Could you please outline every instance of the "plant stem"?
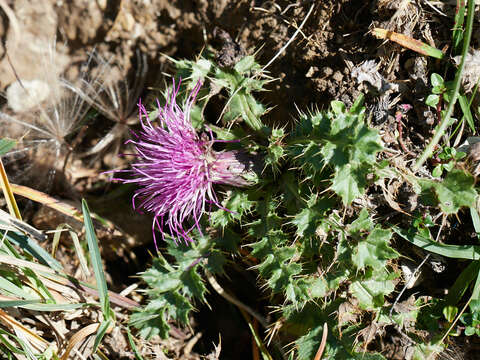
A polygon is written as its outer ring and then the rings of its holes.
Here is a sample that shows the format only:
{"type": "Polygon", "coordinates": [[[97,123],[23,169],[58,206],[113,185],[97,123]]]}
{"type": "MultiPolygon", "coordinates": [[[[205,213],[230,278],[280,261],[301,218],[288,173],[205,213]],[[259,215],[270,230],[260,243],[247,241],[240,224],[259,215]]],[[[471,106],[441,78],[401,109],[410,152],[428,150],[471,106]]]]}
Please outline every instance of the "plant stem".
{"type": "Polygon", "coordinates": [[[459,95],[459,91],[467,53],[470,45],[473,23],[475,0],[469,0],[468,5],[467,18],[462,51],[461,61],[455,76],[453,94],[445,115],[441,122],[435,130],[435,133],[432,139],[420,157],[413,168],[414,171],[419,169],[432,154],[436,145],[438,144],[441,138],[450,124],[450,119],[454,109],[454,107],[459,95]]]}

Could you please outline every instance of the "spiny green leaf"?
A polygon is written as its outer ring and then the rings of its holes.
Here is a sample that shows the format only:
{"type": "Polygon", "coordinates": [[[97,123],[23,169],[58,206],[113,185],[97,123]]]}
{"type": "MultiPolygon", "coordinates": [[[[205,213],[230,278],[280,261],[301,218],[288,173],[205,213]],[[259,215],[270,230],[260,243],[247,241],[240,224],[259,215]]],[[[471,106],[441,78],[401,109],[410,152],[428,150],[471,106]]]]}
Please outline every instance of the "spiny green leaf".
{"type": "Polygon", "coordinates": [[[227,261],[224,255],[220,251],[216,250],[208,256],[206,267],[211,273],[216,274],[220,274],[224,273],[223,268],[227,261]]]}
{"type": "Polygon", "coordinates": [[[206,289],[203,280],[198,272],[198,268],[204,265],[205,260],[212,256],[215,263],[209,267],[221,272],[221,262],[220,258],[224,260],[223,256],[216,250],[212,249],[210,241],[206,237],[196,236],[196,241],[188,246],[184,244],[175,245],[173,241],[168,242],[167,251],[176,261],[176,266],[171,265],[162,257],[154,259],[151,268],[140,274],[141,279],[146,282],[148,286],[144,291],[148,296],[148,304],[142,309],[138,309],[131,317],[131,324],[140,330],[141,336],[148,338],[157,335],[168,337],[169,326],[168,321],[172,319],[184,324],[188,324],[188,315],[193,309],[192,302],[194,298],[204,302],[206,289]]]}
{"type": "Polygon", "coordinates": [[[320,325],[311,330],[305,335],[301,337],[296,341],[296,345],[298,354],[298,360],[311,360],[315,355],[318,349],[323,329],[323,324],[318,324],[320,325]]]}
{"type": "Polygon", "coordinates": [[[356,281],[351,284],[349,288],[350,292],[357,298],[359,302],[359,306],[363,309],[368,310],[372,310],[381,308],[384,304],[384,296],[390,294],[394,289],[394,285],[392,280],[383,280],[369,279],[371,280],[356,281]]]}
{"type": "Polygon", "coordinates": [[[322,277],[316,277],[310,276],[308,277],[296,279],[292,282],[286,286],[285,294],[288,301],[294,304],[299,303],[300,307],[308,301],[316,299],[325,297],[328,292],[335,289],[336,285],[333,289],[329,287],[329,283],[322,277]]]}
{"type": "MultiPolygon", "coordinates": [[[[328,335],[326,344],[323,355],[323,358],[327,359],[344,360],[386,360],[382,355],[362,351],[361,352],[352,351],[355,335],[362,328],[357,326],[350,329],[353,334],[353,336],[344,331],[341,337],[334,333],[333,334],[334,325],[334,321],[328,321],[328,335]]],[[[310,330],[303,336],[298,339],[295,343],[297,350],[298,360],[312,360],[315,356],[320,345],[322,334],[324,330],[323,323],[319,322],[315,327],[310,330]]]]}
{"type": "Polygon", "coordinates": [[[249,226],[248,230],[248,234],[256,238],[261,238],[267,235],[271,229],[279,229],[282,225],[282,218],[277,214],[276,210],[280,203],[275,199],[268,197],[267,199],[256,202],[256,212],[260,215],[260,219],[253,221],[249,226]]]}
{"type": "Polygon", "coordinates": [[[374,227],[372,219],[371,219],[367,209],[363,208],[358,216],[352,223],[347,225],[347,232],[351,235],[357,235],[361,233],[363,231],[370,231],[374,227]]]}
{"type": "Polygon", "coordinates": [[[182,286],[182,291],[183,295],[187,297],[200,299],[201,301],[205,302],[205,298],[204,296],[206,289],[202,279],[196,271],[192,267],[191,269],[182,273],[180,277],[181,282],[182,286]]]}
{"type": "Polygon", "coordinates": [[[261,130],[263,128],[263,124],[259,118],[264,114],[266,110],[264,106],[253,97],[254,96],[243,90],[243,89],[232,95],[230,100],[229,111],[225,113],[224,117],[225,121],[232,121],[240,117],[254,130],[257,131],[261,130]]]}
{"type": "Polygon", "coordinates": [[[266,279],[269,286],[275,293],[282,291],[292,282],[293,277],[301,272],[302,268],[300,264],[291,261],[294,256],[298,253],[295,247],[283,246],[287,239],[285,235],[280,231],[272,231],[259,241],[250,245],[252,248],[252,255],[261,259],[262,262],[257,266],[262,277],[266,279]]]}
{"type": "Polygon", "coordinates": [[[249,55],[251,56],[246,56],[236,63],[234,67],[234,70],[240,74],[244,74],[250,72],[254,70],[259,70],[260,68],[259,64],[256,62],[254,56],[249,55]]]}
{"type": "MultiPolygon", "coordinates": [[[[360,197],[364,192],[366,184],[366,176],[368,172],[362,171],[362,166],[357,166],[349,163],[339,169],[332,180],[332,184],[331,189],[341,197],[344,205],[348,205],[356,198],[360,197]]],[[[363,169],[368,169],[368,166],[363,166],[363,169]]]]}
{"type": "Polygon", "coordinates": [[[307,236],[311,236],[315,234],[316,227],[316,223],[320,218],[320,212],[316,209],[308,208],[304,208],[300,213],[295,216],[292,222],[297,228],[296,235],[299,237],[307,236]]]}
{"type": "Polygon", "coordinates": [[[170,292],[156,297],[152,300],[144,307],[133,313],[130,318],[130,324],[140,330],[140,335],[147,340],[156,335],[159,335],[163,338],[168,338],[168,332],[170,328],[167,320],[171,318],[184,324],[188,324],[188,313],[194,309],[187,300],[177,292],[170,292]]]}
{"type": "Polygon", "coordinates": [[[230,191],[226,199],[222,202],[222,206],[229,211],[223,209],[219,209],[211,213],[210,218],[212,226],[216,227],[220,227],[224,228],[226,226],[231,222],[235,220],[240,220],[247,212],[251,210],[254,205],[254,202],[249,200],[248,193],[235,189],[230,191]]]}
{"type": "Polygon", "coordinates": [[[380,311],[378,315],[377,322],[380,324],[391,324],[393,319],[394,323],[404,328],[414,325],[417,320],[418,315],[420,310],[420,305],[415,302],[411,302],[409,298],[403,302],[396,305],[395,309],[390,316],[390,312],[391,308],[387,307],[383,307],[380,311]]]}
{"type": "Polygon", "coordinates": [[[358,106],[353,112],[348,112],[343,104],[337,101],[332,103],[332,111],[327,113],[318,111],[312,114],[301,114],[301,119],[296,129],[289,140],[291,154],[295,157],[296,162],[306,174],[322,171],[327,163],[333,168],[334,174],[330,189],[340,195],[345,205],[349,204],[356,198],[363,195],[367,182],[367,175],[376,171],[376,154],[382,149],[380,137],[377,130],[371,129],[366,126],[363,119],[364,108],[358,106]]]}
{"type": "Polygon", "coordinates": [[[332,101],[331,103],[331,107],[334,113],[338,115],[344,113],[346,109],[344,103],[343,103],[340,101],[332,101]]]}
{"type": "Polygon", "coordinates": [[[280,161],[285,155],[285,151],[283,143],[283,139],[285,136],[285,131],[281,128],[273,128],[269,137],[269,142],[264,160],[266,165],[270,165],[274,171],[274,172],[278,172],[278,169],[280,161]]]}
{"type": "Polygon", "coordinates": [[[426,359],[435,358],[436,355],[438,355],[444,351],[444,347],[440,344],[422,343],[421,343],[417,345],[416,344],[412,360],[422,360],[426,359]]]}
{"type": "Polygon", "coordinates": [[[398,257],[398,253],[389,246],[389,241],[392,235],[391,230],[381,229],[378,225],[368,236],[366,240],[359,242],[354,252],[352,260],[358,269],[363,269],[369,265],[372,269],[377,269],[385,267],[387,264],[388,260],[393,259],[398,257]]]}
{"type": "Polygon", "coordinates": [[[221,248],[231,253],[236,253],[234,252],[238,251],[238,246],[242,240],[242,236],[228,227],[226,229],[222,231],[218,238],[214,239],[215,243],[221,248]]]}
{"type": "Polygon", "coordinates": [[[474,178],[462,171],[455,169],[448,173],[444,181],[435,185],[435,189],[439,199],[441,209],[447,214],[452,214],[457,213],[460,208],[464,206],[469,207],[473,206],[477,197],[477,193],[474,188],[474,178]]]}
{"type": "Polygon", "coordinates": [[[313,194],[307,202],[313,204],[308,207],[302,209],[300,213],[296,214],[293,220],[292,219],[292,224],[296,226],[297,230],[295,235],[300,238],[304,241],[314,235],[319,224],[325,217],[326,212],[334,206],[335,202],[331,199],[323,198],[319,198],[317,195],[313,194]]]}
{"type": "Polygon", "coordinates": [[[211,61],[204,58],[200,58],[196,61],[186,60],[176,60],[175,62],[177,70],[177,76],[187,83],[187,89],[192,90],[197,83],[204,80],[212,69],[213,65],[211,61]]]}

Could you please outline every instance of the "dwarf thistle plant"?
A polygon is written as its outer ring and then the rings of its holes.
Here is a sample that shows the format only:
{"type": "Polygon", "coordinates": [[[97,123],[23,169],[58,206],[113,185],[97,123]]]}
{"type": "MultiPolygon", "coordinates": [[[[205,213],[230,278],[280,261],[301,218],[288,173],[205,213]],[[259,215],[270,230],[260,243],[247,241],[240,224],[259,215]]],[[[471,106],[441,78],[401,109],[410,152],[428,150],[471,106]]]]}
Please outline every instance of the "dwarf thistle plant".
{"type": "MultiPolygon", "coordinates": [[[[381,354],[364,352],[369,343],[389,325],[407,332],[416,324],[421,327],[426,316],[441,315],[437,307],[426,307],[424,299],[418,299],[405,308],[393,306],[396,295],[394,291],[401,275],[396,264],[399,254],[391,245],[393,233],[409,238],[392,225],[375,223],[376,209],[355,205],[367,203],[367,190],[385,178],[405,177],[418,194],[430,194],[430,205],[448,215],[456,213],[463,207],[471,207],[476,197],[473,178],[459,168],[452,168],[442,180],[404,175],[387,160],[379,160],[383,145],[378,131],[367,124],[362,96],[348,110],[342,102],[333,101],[327,110],[300,111],[295,127],[268,127],[261,121],[266,109],[257,98],[267,81],[253,57],[246,57],[231,69],[220,69],[209,56],[193,61],[174,61],[183,79],[181,86],[171,88],[164,105],[147,117],[142,114],[143,132],[131,141],[138,149],[137,161],[128,172],[132,179],[122,181],[136,183],[139,187],[135,196],[141,207],[160,219],[158,230],[165,232],[166,253],[170,262],[160,251],[151,268],[140,275],[146,284],[147,305],[136,312],[130,321],[145,336],[168,335],[170,323],[187,324],[194,309],[206,300],[206,274],[221,275],[231,259],[235,259],[236,267],[258,275],[259,295],[270,300],[270,310],[256,307],[256,311],[266,316],[272,309],[270,338],[293,339],[291,358],[310,359],[315,358],[326,323],[329,330],[323,357],[339,359],[384,359],[381,354]],[[219,125],[202,114],[209,101],[220,101],[224,108],[219,125]],[[241,154],[255,157],[256,172],[250,171],[231,157],[241,154]],[[192,186],[192,173],[207,181],[206,187],[192,186]],[[175,245],[174,237],[192,240],[175,245]],[[153,125],[154,116],[160,117],[160,126],[153,125]]],[[[439,350],[438,344],[424,342],[415,334],[408,334],[420,340],[415,350],[419,357],[439,350]]],[[[417,217],[409,233],[430,234],[428,227],[435,226],[426,219],[417,217]]],[[[415,246],[425,240],[413,240],[415,246]]]]}
{"type": "Polygon", "coordinates": [[[345,219],[336,209],[364,195],[366,188],[377,179],[376,171],[386,166],[375,159],[382,146],[378,133],[366,124],[361,99],[349,110],[341,102],[333,102],[329,110],[302,113],[294,131],[288,134],[284,128],[269,128],[260,121],[265,109],[252,94],[266,83],[256,71],[261,67],[249,56],[229,71],[218,68],[212,60],[201,59],[196,62],[175,62],[184,78],[181,87],[176,87],[156,114],[160,120],[158,126],[147,118],[142,107],[142,132],[131,141],[137,148],[137,160],[127,172],[131,179],[121,181],[136,183],[139,187],[134,200],[139,201],[139,207],[159,218],[158,229],[181,239],[195,240],[187,245],[176,246],[170,235],[166,236],[167,252],[175,262],[169,262],[161,255],[141,277],[147,285],[148,304],[132,317],[132,323],[147,337],[157,334],[167,337],[170,321],[187,324],[191,313],[199,303],[205,302],[204,269],[214,274],[221,274],[229,256],[237,254],[241,245],[246,249],[236,263],[257,272],[266,292],[279,310],[274,317],[276,322],[283,323],[280,333],[298,338],[294,349],[300,359],[312,359],[318,343],[317,333],[326,320],[332,330],[329,340],[328,354],[357,353],[352,325],[359,331],[370,324],[366,322],[351,324],[347,321],[338,323],[330,310],[345,303],[355,303],[358,317],[365,311],[380,314],[398,276],[390,264],[399,254],[389,245],[392,233],[373,222],[366,208],[358,215],[345,219]],[[229,93],[222,120],[229,128],[208,124],[201,114],[206,102],[211,101],[219,85],[229,93]],[[261,175],[256,183],[240,176],[246,173],[233,156],[240,148],[263,159],[260,165],[261,175]],[[214,140],[211,133],[199,134],[201,127],[212,130],[223,140],[221,153],[212,150],[214,140]],[[220,197],[213,196],[213,184],[224,188],[220,197]],[[257,131],[258,137],[244,139],[248,128],[257,131]],[[196,93],[210,94],[194,105],[196,93]],[[201,115],[196,131],[193,126],[193,116],[201,115]],[[184,100],[183,109],[176,102],[184,100]],[[202,89],[197,85],[200,80],[204,82],[202,89]]]}

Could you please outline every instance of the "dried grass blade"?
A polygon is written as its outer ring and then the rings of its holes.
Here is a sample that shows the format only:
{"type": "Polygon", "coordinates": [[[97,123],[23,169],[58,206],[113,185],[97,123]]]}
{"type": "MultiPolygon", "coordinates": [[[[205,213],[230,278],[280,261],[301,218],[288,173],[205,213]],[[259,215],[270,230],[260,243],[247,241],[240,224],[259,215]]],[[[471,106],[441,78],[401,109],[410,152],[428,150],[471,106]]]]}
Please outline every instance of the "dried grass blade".
{"type": "MultiPolygon", "coordinates": [[[[74,205],[63,202],[44,193],[25,186],[14,184],[10,184],[14,194],[22,196],[46,206],[76,220],[81,223],[84,223],[84,217],[78,208],[74,205]]],[[[116,226],[111,222],[98,216],[94,212],[91,217],[96,228],[101,227],[112,230],[118,231],[116,226]]]]}
{"type": "Polygon", "coordinates": [[[61,360],[67,360],[69,357],[70,353],[75,346],[80,342],[90,335],[96,333],[100,326],[100,323],[95,323],[93,324],[87,325],[87,326],[81,329],[73,335],[70,339],[66,348],[65,352],[60,359],[61,360]]]}
{"type": "Polygon", "coordinates": [[[60,201],[42,192],[32,189],[28,187],[14,184],[11,184],[11,188],[14,194],[22,196],[27,198],[33,201],[40,203],[53,209],[58,211],[63,214],[73,218],[79,221],[79,222],[83,222],[83,217],[77,208],[73,206],[60,201]]]}
{"type": "Polygon", "coordinates": [[[11,215],[16,217],[17,219],[22,220],[21,215],[14,197],[12,189],[10,184],[4,167],[0,157],[0,184],[7,203],[7,206],[11,215]]]}
{"type": "Polygon", "coordinates": [[[42,271],[48,273],[55,274],[55,270],[47,266],[21,259],[20,259],[7,255],[0,254],[0,263],[2,263],[18,267],[25,267],[35,271],[42,271]]]}
{"type": "Polygon", "coordinates": [[[46,350],[50,344],[42,338],[29,329],[25,327],[4,311],[0,309],[0,322],[9,328],[13,329],[17,335],[22,334],[24,338],[28,340],[28,341],[34,348],[40,352],[42,352],[46,350]]]}
{"type": "MultiPolygon", "coordinates": [[[[96,288],[89,284],[81,282],[69,276],[65,276],[52,273],[42,273],[38,274],[43,278],[50,279],[59,284],[59,286],[63,285],[67,287],[71,292],[73,287],[74,288],[96,297],[98,298],[99,294],[96,288]]],[[[135,301],[123,296],[109,290],[108,293],[110,301],[113,304],[127,309],[131,309],[135,307],[139,307],[141,305],[135,301]]]]}
{"type": "Polygon", "coordinates": [[[6,230],[11,230],[15,229],[20,231],[27,235],[34,237],[37,241],[43,241],[47,239],[46,235],[32,226],[14,217],[8,213],[0,209],[0,221],[5,224],[9,228],[6,230]]]}
{"type": "Polygon", "coordinates": [[[321,342],[319,346],[319,348],[314,359],[315,360],[319,360],[322,358],[325,348],[327,340],[328,332],[328,325],[325,321],[323,328],[323,332],[321,342]]]}
{"type": "Polygon", "coordinates": [[[433,57],[439,59],[443,59],[444,55],[442,51],[436,48],[424,43],[420,41],[399,33],[380,28],[373,28],[373,35],[379,39],[383,39],[388,40],[395,42],[403,47],[407,48],[416,52],[420,54],[433,57]]]}

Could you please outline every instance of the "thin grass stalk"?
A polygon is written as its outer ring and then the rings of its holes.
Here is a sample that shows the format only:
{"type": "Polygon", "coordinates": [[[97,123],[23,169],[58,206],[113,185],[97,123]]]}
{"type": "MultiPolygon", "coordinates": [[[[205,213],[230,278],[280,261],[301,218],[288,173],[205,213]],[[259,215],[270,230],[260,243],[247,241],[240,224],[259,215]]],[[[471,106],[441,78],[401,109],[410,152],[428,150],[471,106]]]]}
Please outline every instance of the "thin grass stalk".
{"type": "Polygon", "coordinates": [[[417,161],[413,168],[414,171],[419,169],[432,154],[436,145],[438,144],[441,138],[450,124],[450,120],[457,100],[458,99],[462,76],[465,64],[466,56],[470,46],[473,24],[475,0],[469,0],[468,3],[467,19],[463,44],[461,60],[460,64],[455,76],[453,94],[445,115],[435,130],[435,134],[430,142],[417,161]]]}

